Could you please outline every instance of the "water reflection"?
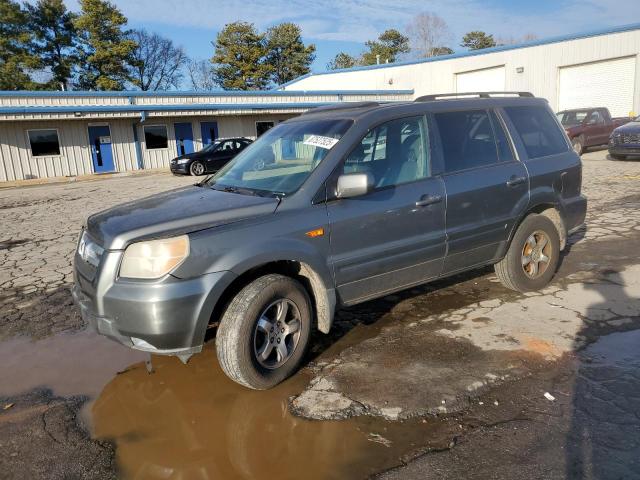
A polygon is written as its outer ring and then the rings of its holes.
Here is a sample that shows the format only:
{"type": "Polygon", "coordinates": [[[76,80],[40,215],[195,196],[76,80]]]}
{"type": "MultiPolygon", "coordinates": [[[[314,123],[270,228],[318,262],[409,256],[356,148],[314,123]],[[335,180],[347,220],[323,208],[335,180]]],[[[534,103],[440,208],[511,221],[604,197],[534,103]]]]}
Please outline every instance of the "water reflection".
{"type": "Polygon", "coordinates": [[[426,433],[424,423],[389,423],[366,418],[344,421],[309,421],[292,416],[287,409],[287,401],[290,396],[300,392],[308,379],[302,374],[270,391],[251,391],[233,383],[220,370],[213,349],[210,345],[203,353],[192,358],[188,365],[183,365],[175,358],[153,357],[155,373],[148,374],[143,363],[139,363],[117,376],[106,386],[93,406],[95,436],[115,440],[117,448],[117,460],[126,477],[159,479],[188,478],[202,479],[231,478],[257,479],[286,478],[362,478],[396,463],[398,458],[413,447],[426,433]],[[369,440],[378,434],[392,442],[390,447],[369,440]]]}

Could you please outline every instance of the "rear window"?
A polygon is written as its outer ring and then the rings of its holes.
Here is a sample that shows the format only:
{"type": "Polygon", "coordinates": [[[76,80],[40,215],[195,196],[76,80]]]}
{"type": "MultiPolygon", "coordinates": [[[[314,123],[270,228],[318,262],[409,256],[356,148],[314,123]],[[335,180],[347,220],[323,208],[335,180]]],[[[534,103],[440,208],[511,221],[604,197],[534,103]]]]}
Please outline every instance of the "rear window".
{"type": "Polygon", "coordinates": [[[516,106],[504,108],[514,125],[524,145],[526,151],[529,158],[537,158],[566,152],[568,148],[564,135],[554,118],[545,107],[535,106],[516,106]]]}
{"type": "Polygon", "coordinates": [[[493,128],[488,112],[484,110],[476,110],[474,111],[460,111],[436,113],[434,116],[440,136],[444,155],[445,169],[446,173],[495,164],[499,162],[493,128]]]}

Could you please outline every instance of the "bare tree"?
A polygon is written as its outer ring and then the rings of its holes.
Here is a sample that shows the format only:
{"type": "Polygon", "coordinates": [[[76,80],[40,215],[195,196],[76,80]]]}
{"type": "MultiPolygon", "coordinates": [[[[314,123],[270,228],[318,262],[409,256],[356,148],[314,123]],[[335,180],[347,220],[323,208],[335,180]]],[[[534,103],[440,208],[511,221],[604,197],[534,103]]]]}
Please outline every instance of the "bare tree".
{"type": "Polygon", "coordinates": [[[507,37],[499,37],[496,41],[497,46],[507,45],[512,45],[530,42],[538,39],[537,35],[533,33],[528,33],[520,37],[515,37],[511,36],[507,37]]]}
{"type": "Polygon", "coordinates": [[[441,17],[434,13],[430,12],[422,12],[415,16],[406,27],[407,33],[410,39],[411,50],[416,57],[421,58],[428,58],[442,53],[443,49],[452,37],[451,33],[446,23],[441,17]]]}
{"type": "Polygon", "coordinates": [[[145,30],[134,30],[130,33],[131,39],[135,41],[138,45],[134,52],[135,62],[132,62],[132,76],[137,86],[144,91],[168,90],[173,87],[178,88],[182,79],[184,67],[187,61],[187,55],[181,47],[176,47],[170,39],[161,36],[156,33],[150,33],[145,30]]]}
{"type": "Polygon", "coordinates": [[[198,91],[206,91],[215,89],[217,86],[211,62],[207,60],[189,60],[187,63],[187,70],[191,84],[191,89],[198,91]]]}

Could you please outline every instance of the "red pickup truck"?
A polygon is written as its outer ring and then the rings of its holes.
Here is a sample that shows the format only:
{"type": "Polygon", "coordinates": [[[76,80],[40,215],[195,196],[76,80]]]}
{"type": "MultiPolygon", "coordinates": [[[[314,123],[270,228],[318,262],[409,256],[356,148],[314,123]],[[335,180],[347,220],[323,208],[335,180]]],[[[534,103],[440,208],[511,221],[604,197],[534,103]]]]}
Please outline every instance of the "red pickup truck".
{"type": "Polygon", "coordinates": [[[627,117],[622,117],[612,118],[608,109],[604,107],[566,110],[556,113],[557,117],[564,128],[572,144],[575,151],[580,155],[589,147],[603,145],[607,144],[610,136],[614,129],[632,120],[627,117]]]}

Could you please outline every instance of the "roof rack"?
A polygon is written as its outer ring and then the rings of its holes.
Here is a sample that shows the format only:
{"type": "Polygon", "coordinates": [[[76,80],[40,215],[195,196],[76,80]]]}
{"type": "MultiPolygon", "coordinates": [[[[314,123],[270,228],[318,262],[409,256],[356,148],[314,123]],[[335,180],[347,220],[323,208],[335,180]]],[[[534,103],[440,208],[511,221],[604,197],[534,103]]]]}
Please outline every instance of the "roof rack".
{"type": "Polygon", "coordinates": [[[436,94],[420,96],[413,101],[420,102],[433,101],[443,99],[461,97],[471,97],[486,98],[506,96],[531,97],[534,97],[533,93],[527,92],[503,91],[496,91],[492,92],[477,92],[455,93],[436,94]]]}
{"type": "Polygon", "coordinates": [[[317,107],[309,109],[304,113],[311,113],[328,111],[360,108],[380,106],[380,102],[366,101],[363,102],[343,102],[335,104],[331,104],[317,107]]]}

